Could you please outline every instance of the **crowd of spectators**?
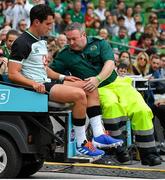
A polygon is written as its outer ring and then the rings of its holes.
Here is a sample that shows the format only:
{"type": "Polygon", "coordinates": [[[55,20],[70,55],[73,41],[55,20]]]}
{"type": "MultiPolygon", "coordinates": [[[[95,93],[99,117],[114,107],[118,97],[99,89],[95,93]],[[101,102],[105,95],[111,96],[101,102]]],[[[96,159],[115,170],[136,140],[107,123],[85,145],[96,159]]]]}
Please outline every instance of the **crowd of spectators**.
{"type": "Polygon", "coordinates": [[[107,34],[106,39],[110,42],[115,53],[119,54],[122,51],[126,51],[130,52],[132,56],[136,56],[138,52],[142,49],[145,51],[148,50],[147,54],[150,55],[154,53],[158,53],[160,54],[164,53],[164,33],[163,24],[159,24],[159,17],[163,17],[164,12],[165,11],[161,10],[164,4],[163,2],[159,1],[161,8],[157,7],[158,2],[150,13],[148,17],[145,16],[143,7],[141,3],[136,3],[132,7],[125,2],[125,0],[113,0],[110,5],[109,1],[103,0],[95,0],[91,1],[87,0],[77,0],[73,1],[67,0],[5,0],[0,2],[0,40],[3,41],[3,37],[7,32],[6,27],[17,30],[21,33],[30,26],[29,14],[30,10],[35,4],[46,3],[51,7],[55,14],[55,20],[52,32],[49,34],[56,39],[59,35],[64,33],[65,27],[72,22],[77,22],[81,23],[86,27],[86,31],[87,35],[91,36],[95,36],[100,35],[100,29],[107,29],[107,34]],[[137,49],[131,48],[134,45],[137,49]]]}

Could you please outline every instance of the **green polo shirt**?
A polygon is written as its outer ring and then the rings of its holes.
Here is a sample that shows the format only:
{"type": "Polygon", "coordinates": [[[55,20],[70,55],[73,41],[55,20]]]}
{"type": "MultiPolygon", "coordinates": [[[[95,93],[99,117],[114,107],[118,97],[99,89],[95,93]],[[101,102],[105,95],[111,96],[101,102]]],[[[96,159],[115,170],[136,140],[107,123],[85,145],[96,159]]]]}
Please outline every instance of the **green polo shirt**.
{"type": "Polygon", "coordinates": [[[3,51],[3,56],[9,59],[10,54],[10,50],[7,48],[6,43],[5,44],[1,46],[1,47],[3,51]]]}
{"type": "Polygon", "coordinates": [[[84,24],[85,19],[84,21],[84,16],[82,12],[80,11],[77,15],[74,10],[71,9],[71,10],[67,12],[71,15],[72,22],[78,22],[82,24],[83,22],[84,24]]]}
{"type": "MultiPolygon", "coordinates": [[[[87,40],[87,46],[83,49],[85,50],[77,52],[72,50],[67,46],[62,50],[60,51],[50,66],[53,70],[57,72],[62,73],[69,71],[72,75],[80,78],[83,79],[94,76],[98,75],[101,71],[103,67],[105,62],[108,60],[114,60],[114,56],[111,48],[109,43],[106,41],[98,37],[88,37],[87,40]]],[[[115,71],[113,71],[113,72],[109,78],[108,78],[100,84],[100,87],[108,84],[112,82],[116,79],[117,75],[115,71]]]]}
{"type": "Polygon", "coordinates": [[[113,36],[112,39],[113,42],[119,43],[119,45],[117,44],[112,44],[112,48],[117,48],[119,52],[126,51],[128,51],[129,48],[127,47],[129,43],[129,38],[128,37],[124,37],[122,40],[119,36],[113,36]],[[122,46],[122,45],[126,45],[127,46],[122,46]]]}

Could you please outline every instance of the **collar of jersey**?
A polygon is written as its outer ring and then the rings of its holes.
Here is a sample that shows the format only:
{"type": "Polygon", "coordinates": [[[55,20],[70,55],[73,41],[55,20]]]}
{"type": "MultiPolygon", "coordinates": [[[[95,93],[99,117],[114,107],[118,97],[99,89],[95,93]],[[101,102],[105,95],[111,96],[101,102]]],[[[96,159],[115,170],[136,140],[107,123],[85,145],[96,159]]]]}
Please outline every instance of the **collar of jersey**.
{"type": "Polygon", "coordinates": [[[39,39],[30,32],[27,30],[26,31],[26,32],[38,41],[39,39]]]}
{"type": "Polygon", "coordinates": [[[4,45],[8,54],[10,54],[10,51],[7,46],[6,43],[4,45]]]}

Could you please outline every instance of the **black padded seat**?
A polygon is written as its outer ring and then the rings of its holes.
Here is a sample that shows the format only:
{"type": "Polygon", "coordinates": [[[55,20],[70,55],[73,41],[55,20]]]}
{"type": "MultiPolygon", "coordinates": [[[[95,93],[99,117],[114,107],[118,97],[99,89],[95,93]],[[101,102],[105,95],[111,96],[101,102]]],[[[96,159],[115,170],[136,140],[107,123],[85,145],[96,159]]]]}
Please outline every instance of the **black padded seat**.
{"type": "Polygon", "coordinates": [[[49,101],[48,104],[49,111],[59,111],[70,110],[73,105],[72,103],[60,103],[49,101]]]}

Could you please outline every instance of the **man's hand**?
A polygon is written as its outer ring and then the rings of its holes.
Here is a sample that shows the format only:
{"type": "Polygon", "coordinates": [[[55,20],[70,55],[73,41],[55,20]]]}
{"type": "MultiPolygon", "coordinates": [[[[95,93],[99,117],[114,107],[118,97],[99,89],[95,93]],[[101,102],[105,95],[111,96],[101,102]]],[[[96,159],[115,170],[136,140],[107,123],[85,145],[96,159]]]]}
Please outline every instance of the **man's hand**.
{"type": "Polygon", "coordinates": [[[158,107],[158,106],[163,105],[165,105],[165,99],[160,99],[156,100],[154,104],[158,107]]]}
{"type": "Polygon", "coordinates": [[[41,83],[34,82],[32,87],[38,92],[41,93],[45,93],[46,92],[45,87],[45,85],[41,83]]]}
{"type": "Polygon", "coordinates": [[[86,82],[84,86],[83,87],[84,90],[90,92],[94,91],[99,85],[99,82],[96,77],[91,77],[84,80],[86,81],[86,82]]]}
{"type": "Polygon", "coordinates": [[[81,81],[81,79],[77,77],[73,76],[65,76],[64,80],[73,82],[77,81],[81,81]]]}

